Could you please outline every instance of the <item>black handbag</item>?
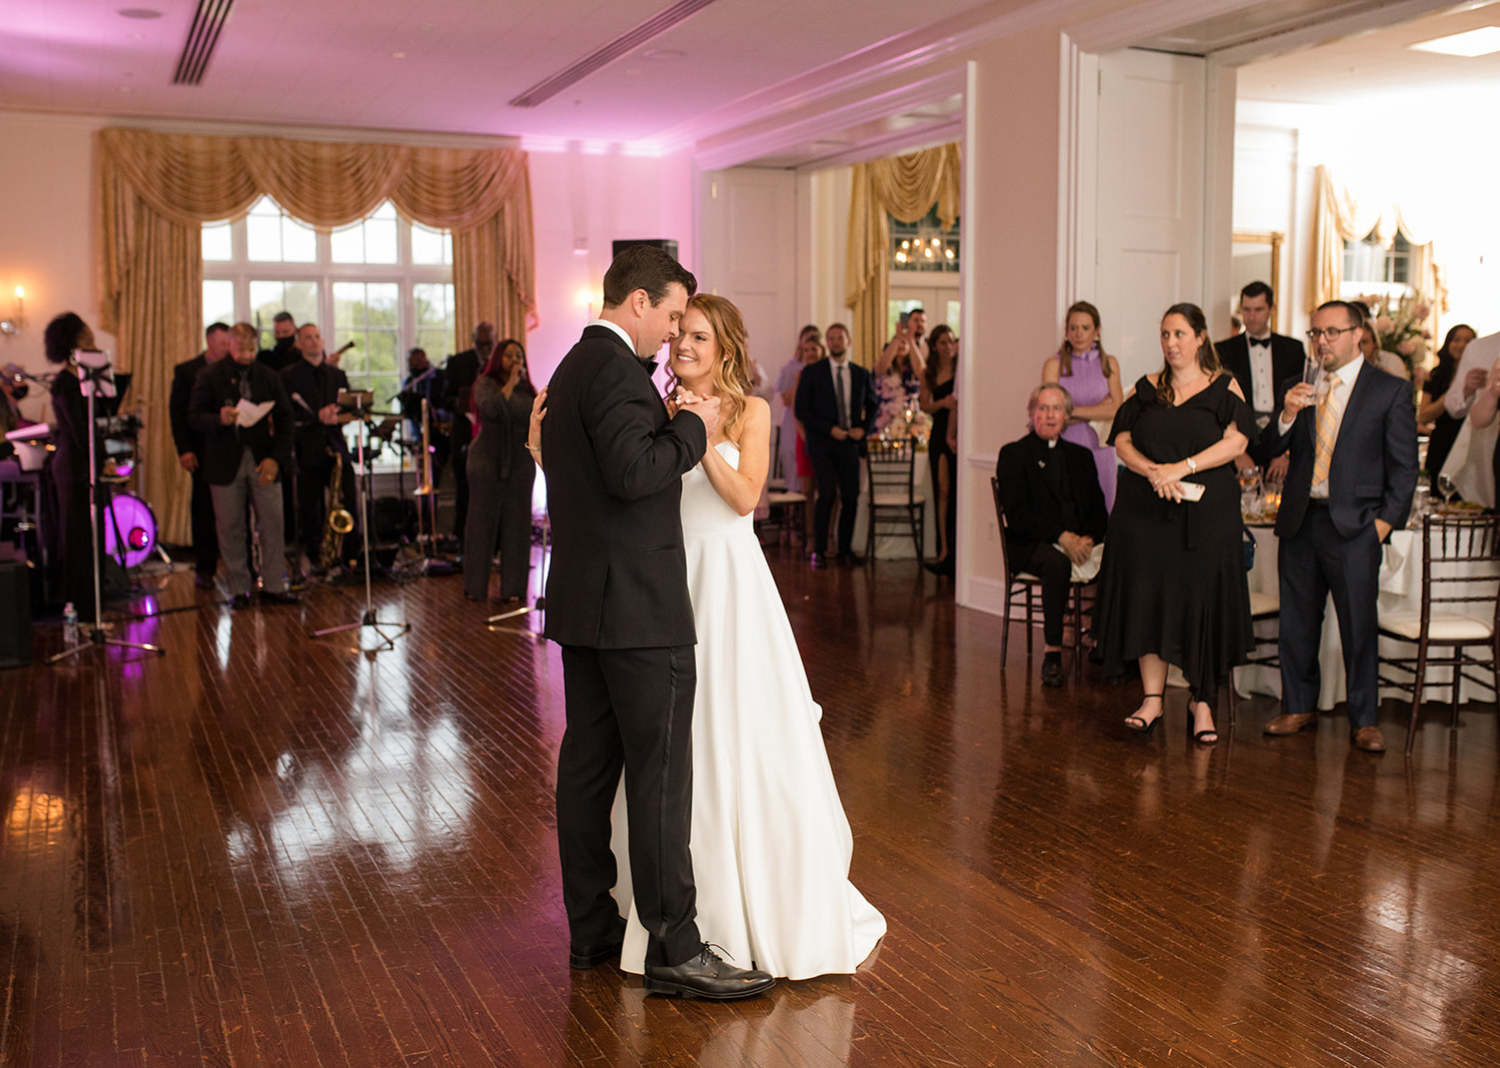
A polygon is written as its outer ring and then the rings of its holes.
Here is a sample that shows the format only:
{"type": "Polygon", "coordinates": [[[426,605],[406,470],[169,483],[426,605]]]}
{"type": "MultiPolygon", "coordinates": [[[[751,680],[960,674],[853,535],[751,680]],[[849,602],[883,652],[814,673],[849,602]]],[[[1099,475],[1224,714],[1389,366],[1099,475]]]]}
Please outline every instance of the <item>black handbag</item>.
{"type": "Polygon", "coordinates": [[[1246,525],[1242,524],[1242,544],[1245,570],[1248,572],[1253,570],[1254,566],[1257,546],[1253,531],[1246,525]]]}

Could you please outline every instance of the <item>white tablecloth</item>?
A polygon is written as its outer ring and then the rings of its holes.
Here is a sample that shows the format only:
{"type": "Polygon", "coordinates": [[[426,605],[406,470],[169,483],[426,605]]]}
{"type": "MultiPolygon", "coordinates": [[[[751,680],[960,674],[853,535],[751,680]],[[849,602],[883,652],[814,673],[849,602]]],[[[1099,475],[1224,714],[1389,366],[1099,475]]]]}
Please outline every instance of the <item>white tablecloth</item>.
{"type": "MultiPolygon", "coordinates": [[[[930,465],[928,454],[924,451],[916,453],[914,474],[915,494],[926,501],[924,512],[924,552],[929,559],[937,553],[937,545],[934,516],[935,504],[930,483],[930,465]]],[[[917,554],[910,534],[883,534],[876,537],[874,553],[878,559],[913,559],[917,554]]],[[[867,462],[862,460],[861,493],[853,540],[853,551],[864,554],[869,524],[868,499],[869,488],[867,462]]],[[[886,520],[882,518],[881,529],[888,529],[886,520]]]]}
{"type": "MultiPolygon", "coordinates": [[[[1414,530],[1395,531],[1386,545],[1379,577],[1378,609],[1383,613],[1403,610],[1419,612],[1421,607],[1422,552],[1420,534],[1414,530]]],[[[1336,616],[1331,597],[1326,605],[1319,656],[1322,679],[1317,707],[1325,712],[1347,697],[1346,674],[1336,616]]],[[[1248,577],[1250,591],[1279,594],[1278,540],[1270,527],[1252,527],[1257,545],[1255,565],[1248,577]]],[[[1281,695],[1280,671],[1250,664],[1236,669],[1235,678],[1237,693],[1281,695]]],[[[1452,673],[1449,667],[1428,667],[1423,701],[1447,702],[1450,698],[1452,673]]],[[[1465,679],[1461,686],[1460,701],[1495,701],[1493,689],[1465,679]]],[[[1415,656],[1416,644],[1381,638],[1381,655],[1415,656]]],[[[1402,690],[1381,686],[1380,697],[1410,698],[1402,690]]],[[[1274,636],[1278,624],[1274,621],[1259,625],[1256,632],[1274,636]]],[[[1382,666],[1382,675],[1411,678],[1409,673],[1396,674],[1396,668],[1382,666]]]]}

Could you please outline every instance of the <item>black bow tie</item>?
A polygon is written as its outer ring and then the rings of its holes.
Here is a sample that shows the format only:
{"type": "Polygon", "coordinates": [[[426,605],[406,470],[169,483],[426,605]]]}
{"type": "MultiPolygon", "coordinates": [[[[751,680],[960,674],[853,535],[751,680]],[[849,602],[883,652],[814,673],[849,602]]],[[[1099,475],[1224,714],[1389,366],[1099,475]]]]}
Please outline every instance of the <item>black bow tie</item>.
{"type": "Polygon", "coordinates": [[[1271,344],[1270,336],[1265,338],[1249,338],[1249,345],[1269,348],[1271,344]]]}
{"type": "Polygon", "coordinates": [[[648,376],[653,376],[658,365],[656,359],[644,359],[637,357],[648,376]]]}

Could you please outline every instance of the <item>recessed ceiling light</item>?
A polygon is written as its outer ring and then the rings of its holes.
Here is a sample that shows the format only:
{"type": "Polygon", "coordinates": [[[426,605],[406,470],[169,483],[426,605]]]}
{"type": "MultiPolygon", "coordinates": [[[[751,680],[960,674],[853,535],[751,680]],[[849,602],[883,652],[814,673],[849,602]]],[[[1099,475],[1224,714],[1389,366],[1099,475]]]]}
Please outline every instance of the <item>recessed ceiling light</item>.
{"type": "Polygon", "coordinates": [[[684,57],[686,53],[680,50],[668,49],[652,49],[643,52],[642,57],[649,60],[667,60],[680,58],[684,57]]]}
{"type": "Polygon", "coordinates": [[[125,8],[117,10],[117,14],[123,17],[134,19],[148,20],[162,17],[162,12],[156,9],[142,8],[125,8]]]}
{"type": "Polygon", "coordinates": [[[407,53],[398,51],[393,53],[393,58],[402,59],[406,58],[407,53]]]}
{"type": "Polygon", "coordinates": [[[1412,50],[1467,57],[1475,57],[1500,52],[1500,26],[1487,26],[1463,33],[1442,37],[1408,46],[1412,50]]]}

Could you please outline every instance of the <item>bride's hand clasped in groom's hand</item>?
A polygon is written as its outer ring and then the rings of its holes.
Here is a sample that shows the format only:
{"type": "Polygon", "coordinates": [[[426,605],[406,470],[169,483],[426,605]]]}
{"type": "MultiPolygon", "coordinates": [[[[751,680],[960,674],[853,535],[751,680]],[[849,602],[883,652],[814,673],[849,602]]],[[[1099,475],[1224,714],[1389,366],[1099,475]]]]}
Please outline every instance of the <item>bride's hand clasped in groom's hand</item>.
{"type": "Polygon", "coordinates": [[[698,416],[704,422],[707,436],[711,439],[720,423],[720,399],[716,397],[701,398],[687,391],[682,391],[677,407],[679,411],[685,410],[698,416]]]}

